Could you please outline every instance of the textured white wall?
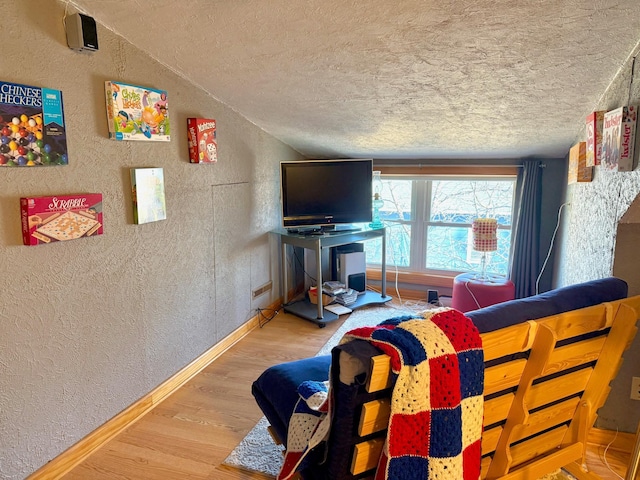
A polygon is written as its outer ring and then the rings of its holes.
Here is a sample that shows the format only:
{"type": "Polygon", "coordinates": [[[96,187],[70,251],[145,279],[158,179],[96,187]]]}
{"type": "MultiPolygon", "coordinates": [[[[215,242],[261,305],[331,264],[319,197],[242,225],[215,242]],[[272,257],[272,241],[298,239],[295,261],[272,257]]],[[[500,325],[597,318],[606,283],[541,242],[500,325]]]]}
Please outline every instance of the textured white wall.
{"type": "MultiPolygon", "coordinates": [[[[558,256],[557,277],[559,286],[572,284],[613,275],[614,255],[617,240],[616,235],[618,223],[640,191],[640,171],[612,173],[596,166],[593,182],[570,185],[567,190],[567,200],[570,204],[563,214],[562,233],[558,256]]],[[[624,356],[623,366],[612,384],[612,391],[606,404],[599,412],[598,427],[635,433],[640,417],[640,404],[629,399],[632,376],[640,376],[640,335],[638,335],[630,349],[624,356]]],[[[640,104],[640,61],[635,68],[635,83],[631,75],[633,60],[630,55],[597,105],[592,105],[592,110],[610,110],[626,104],[640,104]]],[[[576,141],[585,141],[584,127],[578,134],[576,141]]],[[[640,266],[637,256],[627,260],[640,266]]],[[[632,285],[630,294],[639,294],[632,285]]],[[[634,279],[621,277],[631,284],[634,279]]]]}
{"type": "MultiPolygon", "coordinates": [[[[72,52],[66,45],[62,2],[0,0],[2,15],[0,69],[1,80],[60,89],[63,93],[70,164],[64,167],[0,168],[0,268],[3,280],[0,295],[0,478],[22,479],[171,376],[252,316],[252,308],[269,304],[277,295],[277,251],[267,233],[278,223],[278,161],[300,156],[209,96],[144,55],[136,48],[99,26],[100,51],[90,54],[72,52]],[[22,246],[19,207],[19,197],[74,193],[99,191],[104,197],[104,236],[33,247],[22,246]],[[108,141],[104,99],[104,80],[119,80],[168,90],[172,136],[170,144],[108,141]],[[168,220],[144,225],[132,224],[129,167],[164,167],[168,220]],[[219,163],[215,165],[189,165],[186,138],[187,116],[208,116],[218,120],[219,163]],[[250,291],[272,279],[275,291],[253,301],[250,291]]],[[[202,44],[193,46],[202,50],[203,61],[215,53],[202,44]]]]}

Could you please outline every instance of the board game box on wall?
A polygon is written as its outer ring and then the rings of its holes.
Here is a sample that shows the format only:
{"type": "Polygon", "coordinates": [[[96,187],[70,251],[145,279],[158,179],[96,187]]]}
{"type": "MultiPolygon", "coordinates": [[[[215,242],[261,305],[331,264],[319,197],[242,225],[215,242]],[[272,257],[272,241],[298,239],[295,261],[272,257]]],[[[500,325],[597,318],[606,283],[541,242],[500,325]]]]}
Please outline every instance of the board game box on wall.
{"type": "Polygon", "coordinates": [[[602,130],[605,111],[595,111],[586,117],[586,166],[591,167],[596,166],[601,164],[602,148],[602,130]]]}
{"type": "Polygon", "coordinates": [[[593,167],[586,167],[586,142],[579,142],[570,149],[569,156],[568,184],[579,182],[592,182],[593,167]]]}
{"type": "Polygon", "coordinates": [[[162,141],[170,141],[169,110],[166,91],[112,81],[105,81],[106,104],[109,130],[109,138],[117,140],[162,141]]]}
{"type": "Polygon", "coordinates": [[[153,222],[166,219],[166,204],[165,197],[163,168],[132,168],[130,171],[132,188],[132,192],[134,223],[141,224],[153,222]]]}
{"type": "Polygon", "coordinates": [[[20,199],[23,242],[26,245],[48,244],[53,242],[70,240],[103,234],[102,203],[102,194],[94,193],[85,193],[76,195],[31,197],[24,197],[20,199]]]}
{"type": "Polygon", "coordinates": [[[631,105],[629,106],[624,106],[608,112],[604,115],[603,126],[602,155],[601,165],[607,170],[625,172],[634,170],[634,149],[636,129],[637,113],[637,106],[631,105]]]}
{"type": "Polygon", "coordinates": [[[68,163],[68,157],[62,97],[62,91],[0,81],[0,166],[31,166],[64,165],[68,163]]]}
{"type": "Polygon", "coordinates": [[[190,163],[216,163],[217,161],[216,121],[214,119],[194,118],[187,118],[187,129],[190,163]]]}

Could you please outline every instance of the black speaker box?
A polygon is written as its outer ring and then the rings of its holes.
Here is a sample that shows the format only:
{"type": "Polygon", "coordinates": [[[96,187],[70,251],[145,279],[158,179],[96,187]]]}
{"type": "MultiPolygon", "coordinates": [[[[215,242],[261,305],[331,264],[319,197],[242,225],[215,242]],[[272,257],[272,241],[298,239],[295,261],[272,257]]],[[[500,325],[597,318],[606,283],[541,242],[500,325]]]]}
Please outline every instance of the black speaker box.
{"type": "Polygon", "coordinates": [[[91,17],[80,13],[76,13],[69,16],[66,20],[67,43],[70,48],[76,50],[98,51],[97,26],[95,20],[91,17]]]}

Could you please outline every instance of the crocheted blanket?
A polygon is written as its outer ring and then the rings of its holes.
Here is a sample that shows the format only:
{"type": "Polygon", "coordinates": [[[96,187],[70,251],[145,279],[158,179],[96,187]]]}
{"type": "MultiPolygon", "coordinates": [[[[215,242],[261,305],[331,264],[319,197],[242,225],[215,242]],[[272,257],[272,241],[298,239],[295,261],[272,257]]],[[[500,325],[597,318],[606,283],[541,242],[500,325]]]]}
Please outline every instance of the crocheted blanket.
{"type": "MultiPolygon", "coordinates": [[[[367,340],[391,357],[391,368],[397,376],[391,399],[391,413],[387,436],[376,474],[376,480],[424,480],[450,478],[465,480],[478,480],[480,476],[481,442],[483,411],[484,358],[479,333],[471,321],[461,313],[452,309],[427,310],[422,316],[413,315],[389,319],[374,327],[364,327],[351,330],[341,339],[341,344],[357,338],[367,340]]],[[[288,448],[278,480],[287,480],[302,466],[306,454],[329,435],[331,402],[330,387],[326,382],[304,382],[298,389],[300,397],[290,421],[287,443],[288,448]]]]}
{"type": "Polygon", "coordinates": [[[329,410],[330,405],[329,382],[305,381],[298,388],[299,397],[290,420],[287,436],[287,448],[283,464],[276,480],[286,480],[292,477],[295,472],[304,468],[304,461],[308,453],[328,436],[331,416],[329,410]]]}
{"type": "Polygon", "coordinates": [[[453,308],[425,311],[422,319],[410,316],[387,320],[375,327],[363,327],[348,332],[342,341],[357,338],[365,339],[391,357],[392,371],[398,375],[392,392],[390,421],[387,436],[375,478],[392,480],[445,479],[478,480],[480,476],[481,442],[483,414],[484,360],[480,335],[471,320],[453,308]]]}

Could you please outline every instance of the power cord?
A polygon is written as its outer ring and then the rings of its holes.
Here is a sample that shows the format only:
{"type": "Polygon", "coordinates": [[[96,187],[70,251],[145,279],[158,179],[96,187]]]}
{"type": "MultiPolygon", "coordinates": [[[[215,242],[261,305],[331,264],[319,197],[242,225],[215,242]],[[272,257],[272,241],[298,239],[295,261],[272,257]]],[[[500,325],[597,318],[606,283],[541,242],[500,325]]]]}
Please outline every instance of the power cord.
{"type": "Polygon", "coordinates": [[[259,328],[261,328],[271,321],[274,318],[279,314],[280,309],[270,309],[256,308],[255,310],[258,315],[258,322],[259,328]],[[263,313],[266,311],[273,312],[271,316],[268,316],[263,313]]]}
{"type": "Polygon", "coordinates": [[[616,432],[614,437],[609,443],[606,447],[603,453],[603,461],[607,468],[617,477],[621,480],[625,480],[625,479],[612,469],[612,468],[609,464],[606,457],[608,449],[609,449],[616,439],[618,435],[618,428],[616,428],[616,432]]]}
{"type": "Polygon", "coordinates": [[[473,292],[471,290],[469,286],[470,281],[468,280],[466,281],[465,282],[465,287],[473,299],[478,309],[482,308],[479,303],[473,292]]]}
{"type": "Polygon", "coordinates": [[[554,231],[552,237],[548,252],[544,262],[541,268],[541,270],[536,280],[535,292],[537,296],[539,292],[539,283],[551,254],[553,247],[556,235],[560,226],[561,214],[564,207],[571,204],[570,202],[566,202],[560,206],[559,211],[558,209],[557,223],[554,231]]]}

